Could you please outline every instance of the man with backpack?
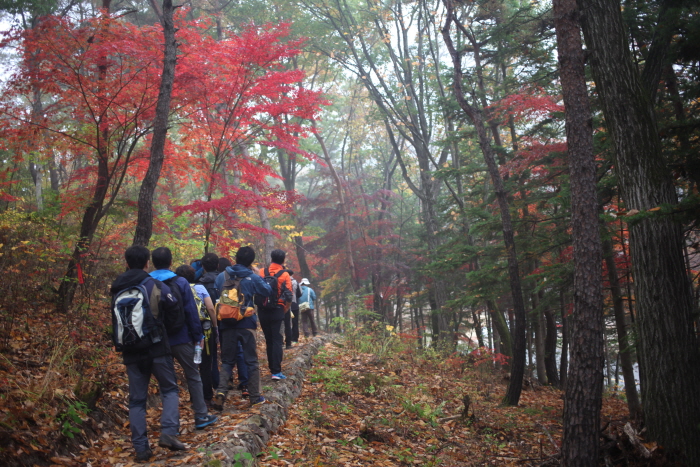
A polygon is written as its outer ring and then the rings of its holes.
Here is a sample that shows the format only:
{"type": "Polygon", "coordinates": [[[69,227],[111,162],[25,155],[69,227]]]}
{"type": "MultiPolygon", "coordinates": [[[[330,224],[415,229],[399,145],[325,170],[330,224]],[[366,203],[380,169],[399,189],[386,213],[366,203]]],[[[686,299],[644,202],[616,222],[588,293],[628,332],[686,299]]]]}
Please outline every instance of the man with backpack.
{"type": "Polygon", "coordinates": [[[290,309],[290,313],[291,325],[291,338],[287,338],[285,334],[287,348],[289,348],[293,345],[298,343],[299,337],[299,307],[298,300],[301,296],[301,289],[297,281],[295,280],[293,271],[288,271],[291,277],[292,289],[292,303],[290,309]]]}
{"type": "Polygon", "coordinates": [[[271,265],[259,271],[260,276],[271,286],[272,293],[268,300],[259,303],[258,310],[261,327],[265,336],[268,364],[273,380],[287,379],[281,368],[284,346],[282,334],[282,325],[292,302],[292,287],[290,275],[284,268],[286,253],[282,250],[276,249],[271,252],[271,265]]]}
{"type": "Polygon", "coordinates": [[[265,398],[260,393],[260,375],[256,344],[256,335],[257,321],[255,317],[254,296],[268,297],[271,293],[271,288],[252,270],[252,264],[255,258],[255,251],[250,246],[243,246],[238,251],[235,258],[236,264],[226,268],[223,274],[220,301],[216,308],[219,315],[219,324],[222,362],[220,383],[212,405],[216,410],[223,410],[230,380],[240,344],[243,350],[248,371],[248,389],[251,406],[264,402],[265,398]]]}
{"type": "Polygon", "coordinates": [[[147,435],[146,411],[149,382],[152,374],[157,379],[162,405],[159,445],[173,450],[184,450],[185,446],[177,438],[179,430],[179,408],[178,387],[169,343],[166,334],[165,321],[178,313],[178,305],[168,286],[151,278],[147,272],[150,254],[146,247],[134,245],[126,250],[125,257],[129,270],[118,276],[111,286],[112,304],[113,337],[116,349],[121,352],[127,372],[129,385],[129,415],[132,443],[136,453],[136,461],[147,462],[152,456],[147,435]]]}
{"type": "MultiPolygon", "coordinates": [[[[213,398],[213,391],[218,387],[219,383],[218,346],[218,322],[216,318],[215,313],[211,313],[210,331],[205,330],[205,346],[203,350],[203,357],[200,366],[200,373],[202,377],[205,401],[210,403],[213,398]]],[[[218,274],[219,257],[214,253],[206,253],[200,261],[203,271],[202,276],[195,282],[205,288],[213,304],[216,304],[219,298],[220,291],[215,285],[218,274]]]]}
{"type": "Polygon", "coordinates": [[[202,382],[198,367],[194,361],[195,345],[203,345],[203,332],[195,301],[188,281],[169,270],[172,263],[172,252],[166,247],[160,247],[152,251],[152,261],[156,270],[150,273],[152,277],[168,285],[175,296],[182,305],[182,311],[184,315],[184,324],[176,329],[168,330],[168,338],[173,356],[179,363],[185,374],[195,419],[195,429],[201,429],[216,422],[218,417],[209,414],[204,400],[202,382]]]}
{"type": "Polygon", "coordinates": [[[208,407],[211,403],[213,397],[212,374],[211,372],[213,356],[211,348],[216,349],[215,342],[216,337],[212,329],[216,327],[216,316],[214,304],[208,291],[203,285],[195,282],[195,271],[192,266],[184,264],[175,269],[175,273],[179,276],[185,278],[188,282],[194,298],[204,335],[204,343],[201,353],[201,361],[199,365],[199,370],[203,387],[203,396],[208,407]]]}

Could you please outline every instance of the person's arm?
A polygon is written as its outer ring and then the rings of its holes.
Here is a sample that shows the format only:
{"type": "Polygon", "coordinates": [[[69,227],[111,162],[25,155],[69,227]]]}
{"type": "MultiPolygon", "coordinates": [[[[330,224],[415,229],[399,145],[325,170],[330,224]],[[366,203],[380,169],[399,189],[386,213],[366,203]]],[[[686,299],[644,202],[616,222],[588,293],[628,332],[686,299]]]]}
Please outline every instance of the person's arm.
{"type": "Polygon", "coordinates": [[[268,297],[272,294],[272,290],[268,284],[258,275],[253,274],[249,276],[253,282],[254,293],[261,296],[268,297]]]}
{"type": "Polygon", "coordinates": [[[185,319],[191,341],[195,344],[201,341],[203,332],[196,305],[190,286],[186,279],[182,278],[177,278],[179,279],[177,283],[180,285],[180,290],[183,301],[185,315],[185,319]]]}
{"type": "Polygon", "coordinates": [[[282,291],[280,299],[283,300],[284,304],[285,312],[286,312],[290,309],[292,301],[292,288],[291,277],[288,273],[284,273],[281,278],[283,279],[282,284],[282,291]]]}
{"type": "Polygon", "coordinates": [[[218,325],[217,318],[214,305],[212,301],[210,296],[206,296],[203,301],[205,305],[211,319],[212,323],[212,327],[216,328],[218,325]]]}

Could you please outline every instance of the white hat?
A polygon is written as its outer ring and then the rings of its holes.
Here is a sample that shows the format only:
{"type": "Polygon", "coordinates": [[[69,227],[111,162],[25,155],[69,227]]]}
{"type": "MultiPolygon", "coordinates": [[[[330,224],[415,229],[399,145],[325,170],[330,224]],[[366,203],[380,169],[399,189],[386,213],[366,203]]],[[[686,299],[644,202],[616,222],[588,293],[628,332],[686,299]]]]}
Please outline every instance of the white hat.
{"type": "Polygon", "coordinates": [[[308,279],[307,278],[303,278],[300,283],[302,285],[310,285],[310,283],[308,279]]]}

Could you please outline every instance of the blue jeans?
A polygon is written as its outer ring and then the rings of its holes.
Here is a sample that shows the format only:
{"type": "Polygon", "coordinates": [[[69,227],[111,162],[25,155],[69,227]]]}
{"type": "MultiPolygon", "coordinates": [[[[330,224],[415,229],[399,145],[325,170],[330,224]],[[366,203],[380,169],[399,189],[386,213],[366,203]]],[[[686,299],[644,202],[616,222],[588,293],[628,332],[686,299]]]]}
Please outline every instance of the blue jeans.
{"type": "Polygon", "coordinates": [[[139,368],[139,363],[135,363],[126,365],[129,384],[129,417],[133,447],[138,453],[149,449],[149,445],[147,435],[146,406],[148,387],[151,375],[155,376],[158,383],[162,403],[161,426],[161,433],[164,434],[177,436],[179,431],[179,406],[178,389],[172,356],[169,355],[153,358],[147,371],[142,372],[139,368]]]}

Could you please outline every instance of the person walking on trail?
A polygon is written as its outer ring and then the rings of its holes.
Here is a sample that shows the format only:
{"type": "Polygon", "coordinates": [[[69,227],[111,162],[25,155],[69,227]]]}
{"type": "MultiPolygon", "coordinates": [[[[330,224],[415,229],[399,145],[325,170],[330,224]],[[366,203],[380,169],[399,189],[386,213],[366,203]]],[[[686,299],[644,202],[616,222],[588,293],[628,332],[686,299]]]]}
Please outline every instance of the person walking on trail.
{"type": "Polygon", "coordinates": [[[239,315],[233,318],[225,318],[221,317],[219,326],[221,347],[221,376],[212,407],[218,410],[223,410],[228,388],[239,347],[242,346],[248,371],[248,391],[251,406],[265,402],[265,398],[260,394],[260,375],[256,344],[256,333],[257,323],[254,305],[254,295],[267,297],[271,295],[271,289],[256,273],[252,268],[252,264],[255,258],[255,252],[250,246],[244,246],[239,249],[235,258],[236,264],[225,269],[224,276],[224,281],[221,288],[222,292],[221,301],[225,298],[222,294],[235,295],[235,299],[238,303],[239,315]]]}
{"type": "MultiPolygon", "coordinates": [[[[214,253],[206,253],[200,260],[203,272],[200,278],[196,280],[196,283],[204,287],[212,302],[212,311],[209,312],[211,320],[209,324],[211,327],[209,331],[204,328],[205,338],[205,346],[203,350],[202,362],[200,365],[200,372],[203,384],[203,392],[205,400],[209,406],[213,398],[214,390],[219,386],[218,339],[218,322],[216,318],[216,314],[213,309],[219,298],[220,290],[216,286],[216,281],[218,274],[219,257],[214,253]]],[[[203,322],[204,327],[208,324],[203,322]]]]}
{"type": "Polygon", "coordinates": [[[290,276],[284,268],[286,253],[282,250],[276,249],[271,252],[271,264],[259,272],[261,277],[277,277],[277,294],[272,294],[277,296],[277,301],[266,307],[259,308],[260,323],[265,337],[269,371],[273,380],[279,380],[286,379],[281,367],[283,356],[284,346],[282,334],[282,327],[286,314],[290,308],[292,300],[292,286],[290,276]]]}
{"type": "Polygon", "coordinates": [[[292,317],[293,313],[292,308],[294,304],[295,299],[294,290],[294,282],[293,276],[294,272],[290,270],[286,270],[290,277],[290,279],[292,294],[291,293],[292,302],[289,307],[287,311],[284,315],[284,325],[283,323],[284,337],[285,349],[291,349],[292,347],[293,328],[292,321],[292,317]]]}
{"type": "MultiPolygon", "coordinates": [[[[128,377],[129,391],[129,420],[132,442],[138,462],[147,462],[152,456],[147,435],[146,409],[149,383],[151,375],[155,376],[159,389],[162,405],[159,445],[174,450],[184,450],[185,446],[177,438],[179,431],[179,403],[178,388],[173,361],[164,323],[164,317],[179,313],[178,305],[169,287],[151,278],[147,272],[151,254],[147,248],[135,245],[128,248],[125,253],[125,259],[128,266],[128,271],[118,276],[111,286],[110,291],[114,300],[118,300],[122,292],[130,288],[144,284],[151,314],[155,317],[155,328],[151,333],[151,343],[144,348],[131,350],[123,349],[122,354],[128,377]]],[[[119,328],[113,314],[113,326],[115,330],[119,328]]]]}
{"type": "Polygon", "coordinates": [[[292,303],[290,308],[291,328],[291,339],[287,341],[287,348],[291,347],[291,345],[298,344],[299,336],[299,307],[298,300],[301,296],[301,290],[299,285],[293,276],[295,272],[289,271],[292,284],[292,303]]]}
{"type": "MultiPolygon", "coordinates": [[[[235,365],[237,369],[238,381],[237,390],[241,391],[243,398],[249,398],[249,393],[248,386],[249,376],[247,366],[245,362],[245,355],[242,346],[239,340],[235,365]]],[[[217,277],[215,283],[217,290],[221,292],[225,280],[225,276],[224,272],[226,268],[232,266],[231,261],[223,257],[219,259],[217,271],[217,277]]],[[[229,382],[232,389],[233,386],[233,376],[231,376],[229,382]]],[[[253,317],[257,327],[257,315],[254,315],[253,317]]],[[[217,384],[215,390],[219,385],[219,378],[217,378],[217,384]]]]}
{"type": "Polygon", "coordinates": [[[185,325],[178,330],[167,333],[173,357],[177,360],[184,372],[186,378],[195,420],[195,429],[201,429],[216,422],[219,417],[208,414],[203,394],[203,387],[198,365],[194,361],[195,345],[203,346],[203,332],[194,298],[188,281],[169,270],[172,263],[172,253],[166,246],[154,249],[152,255],[153,266],[157,269],[149,274],[154,278],[161,281],[168,285],[184,309],[185,325]]]}
{"type": "Polygon", "coordinates": [[[195,282],[195,271],[193,267],[189,265],[183,264],[176,269],[175,273],[179,276],[185,278],[188,282],[194,297],[204,335],[204,344],[202,348],[201,362],[199,368],[203,389],[203,395],[206,405],[209,406],[213,398],[213,392],[215,388],[212,385],[212,360],[215,358],[217,333],[216,316],[214,304],[208,291],[204,285],[195,282]]]}
{"type": "Polygon", "coordinates": [[[309,338],[309,326],[310,326],[312,335],[317,336],[317,330],[315,322],[315,307],[316,295],[314,291],[310,286],[310,282],[307,278],[303,278],[300,284],[302,293],[301,297],[299,299],[299,309],[301,316],[302,328],[305,338],[309,338]]]}

